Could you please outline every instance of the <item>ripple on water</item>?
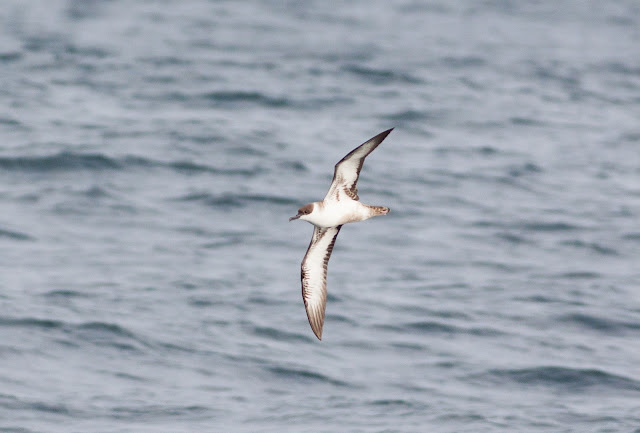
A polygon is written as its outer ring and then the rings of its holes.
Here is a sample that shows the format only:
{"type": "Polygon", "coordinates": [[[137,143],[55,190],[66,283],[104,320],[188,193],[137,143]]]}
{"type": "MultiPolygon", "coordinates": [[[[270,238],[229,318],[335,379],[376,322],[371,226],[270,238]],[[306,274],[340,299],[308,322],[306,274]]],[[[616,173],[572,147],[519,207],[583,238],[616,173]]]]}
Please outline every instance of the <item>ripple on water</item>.
{"type": "Polygon", "coordinates": [[[289,380],[298,383],[322,383],[342,387],[350,387],[351,385],[346,382],[331,378],[329,376],[311,371],[307,369],[301,368],[285,367],[277,366],[275,367],[268,367],[267,370],[282,380],[289,380]]]}
{"type": "Polygon", "coordinates": [[[161,93],[140,93],[136,94],[136,99],[154,102],[167,103],[173,103],[177,102],[187,105],[192,108],[197,107],[231,108],[241,106],[256,106],[275,109],[294,106],[295,102],[285,97],[271,96],[258,91],[242,90],[214,90],[203,93],[188,93],[180,91],[172,91],[161,93]]]}
{"type": "Polygon", "coordinates": [[[610,335],[624,335],[631,332],[636,333],[640,332],[640,322],[634,322],[618,320],[607,317],[603,317],[585,313],[576,312],[576,313],[561,315],[557,320],[562,323],[575,325],[581,328],[599,332],[610,335]]]}
{"type": "MultiPolygon", "coordinates": [[[[60,402],[54,403],[27,398],[19,398],[15,396],[0,394],[0,408],[5,408],[14,411],[30,411],[44,413],[63,415],[79,415],[71,407],[60,402]]],[[[0,426],[0,431],[8,431],[13,432],[22,430],[12,430],[14,429],[3,430],[0,426]]],[[[27,432],[31,430],[23,430],[27,432]]]]}
{"type": "Polygon", "coordinates": [[[537,232],[552,232],[573,231],[581,229],[581,227],[567,222],[561,221],[538,221],[534,222],[524,222],[520,224],[520,227],[525,230],[537,232]]]}
{"type": "Polygon", "coordinates": [[[97,345],[101,347],[111,347],[118,350],[139,351],[150,345],[132,331],[118,324],[94,321],[94,322],[71,323],[59,320],[34,318],[30,317],[20,318],[1,317],[0,322],[0,327],[13,328],[24,328],[57,333],[57,341],[62,344],[74,346],[80,346],[84,344],[97,345]]]}
{"type": "Polygon", "coordinates": [[[99,170],[118,169],[123,167],[118,161],[101,154],[83,154],[71,152],[61,152],[57,154],[45,156],[26,156],[0,157],[0,168],[7,170],[15,170],[39,172],[86,169],[89,170],[99,170]]]}
{"type": "Polygon", "coordinates": [[[384,84],[398,82],[398,83],[413,84],[419,84],[423,82],[422,80],[407,73],[398,72],[394,70],[369,67],[356,64],[351,64],[342,67],[342,70],[356,76],[356,77],[365,79],[374,84],[384,84]]]}
{"type": "Polygon", "coordinates": [[[571,392],[596,391],[616,393],[624,391],[640,392],[640,381],[627,377],[606,372],[600,369],[574,368],[559,366],[540,366],[518,369],[495,369],[479,376],[493,382],[550,388],[564,392],[571,392]]]}
{"type": "Polygon", "coordinates": [[[276,97],[268,96],[263,93],[255,91],[212,91],[202,95],[203,98],[220,104],[231,103],[247,103],[260,105],[273,108],[289,106],[292,103],[287,98],[281,97],[276,97]]]}
{"type": "Polygon", "coordinates": [[[596,242],[588,242],[578,239],[569,240],[563,241],[560,244],[573,247],[580,249],[588,250],[600,254],[610,256],[615,256],[620,255],[616,249],[602,245],[596,242]]]}
{"type": "Polygon", "coordinates": [[[420,321],[398,325],[376,325],[376,328],[383,330],[392,331],[397,333],[406,334],[407,332],[423,334],[467,335],[489,337],[504,335],[504,332],[493,328],[483,327],[462,327],[436,321],[420,321]]]}
{"type": "Polygon", "coordinates": [[[229,193],[219,194],[214,194],[207,192],[196,192],[187,194],[174,199],[175,201],[194,202],[201,202],[208,206],[219,208],[240,208],[248,206],[254,203],[265,203],[279,205],[297,205],[297,200],[287,197],[262,194],[233,194],[229,193]]]}
{"type": "Polygon", "coordinates": [[[75,171],[81,170],[92,171],[121,170],[125,171],[140,168],[163,168],[186,174],[194,174],[205,173],[229,176],[254,176],[260,172],[260,167],[255,167],[250,169],[236,168],[220,168],[190,161],[172,161],[166,162],[138,156],[129,155],[121,157],[112,157],[98,153],[82,153],[67,151],[63,151],[56,154],[39,156],[8,156],[0,157],[0,169],[15,171],[36,172],[75,171]]]}
{"type": "Polygon", "coordinates": [[[301,333],[288,332],[283,330],[270,327],[253,327],[253,333],[257,336],[270,339],[276,341],[285,341],[298,342],[302,341],[306,342],[310,342],[315,341],[310,337],[301,333]]]}
{"type": "Polygon", "coordinates": [[[30,241],[35,239],[31,236],[25,233],[6,229],[1,229],[0,227],[0,239],[4,238],[6,239],[20,241],[30,241]]]}

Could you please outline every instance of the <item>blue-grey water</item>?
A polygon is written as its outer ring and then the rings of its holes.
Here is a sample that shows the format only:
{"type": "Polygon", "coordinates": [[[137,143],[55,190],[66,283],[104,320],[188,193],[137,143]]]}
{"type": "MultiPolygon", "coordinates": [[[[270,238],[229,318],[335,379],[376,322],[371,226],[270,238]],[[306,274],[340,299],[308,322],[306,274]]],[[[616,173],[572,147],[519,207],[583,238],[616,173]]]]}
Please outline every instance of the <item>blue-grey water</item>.
{"type": "Polygon", "coordinates": [[[0,19],[0,432],[640,432],[640,5],[634,0],[601,2],[509,1],[251,1],[3,0],[0,19]],[[390,215],[342,228],[329,266],[327,315],[322,343],[313,336],[301,301],[299,271],[313,228],[305,222],[287,222],[299,206],[325,196],[335,162],[360,143],[390,126],[396,129],[366,161],[358,187],[362,202],[391,207],[390,215]]]}

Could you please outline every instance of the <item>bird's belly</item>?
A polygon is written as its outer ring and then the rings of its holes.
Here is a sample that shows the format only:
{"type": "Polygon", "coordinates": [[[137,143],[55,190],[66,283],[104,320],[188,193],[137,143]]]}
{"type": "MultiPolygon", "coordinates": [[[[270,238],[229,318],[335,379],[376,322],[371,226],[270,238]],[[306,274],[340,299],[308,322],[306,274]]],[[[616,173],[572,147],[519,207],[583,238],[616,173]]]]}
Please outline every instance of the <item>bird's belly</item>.
{"type": "Polygon", "coordinates": [[[361,221],[370,217],[369,213],[367,208],[358,202],[353,202],[329,207],[318,214],[316,218],[311,223],[320,227],[334,227],[352,222],[361,221]]]}

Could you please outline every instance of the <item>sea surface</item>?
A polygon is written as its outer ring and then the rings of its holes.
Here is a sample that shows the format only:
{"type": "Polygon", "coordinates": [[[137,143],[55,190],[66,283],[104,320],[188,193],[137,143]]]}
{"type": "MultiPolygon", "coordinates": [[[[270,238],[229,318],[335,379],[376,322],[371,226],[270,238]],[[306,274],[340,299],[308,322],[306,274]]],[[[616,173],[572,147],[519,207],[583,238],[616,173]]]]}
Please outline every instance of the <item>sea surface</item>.
{"type": "Polygon", "coordinates": [[[299,1],[3,0],[0,12],[0,432],[24,433],[339,432],[640,432],[640,4],[635,0],[599,2],[358,0],[350,2],[299,1]],[[300,206],[325,196],[335,163],[358,144],[392,126],[395,130],[365,162],[358,188],[362,202],[391,207],[390,215],[343,227],[329,265],[327,315],[322,342],[315,338],[308,324],[300,293],[300,265],[313,230],[307,222],[287,222],[300,206]]]}

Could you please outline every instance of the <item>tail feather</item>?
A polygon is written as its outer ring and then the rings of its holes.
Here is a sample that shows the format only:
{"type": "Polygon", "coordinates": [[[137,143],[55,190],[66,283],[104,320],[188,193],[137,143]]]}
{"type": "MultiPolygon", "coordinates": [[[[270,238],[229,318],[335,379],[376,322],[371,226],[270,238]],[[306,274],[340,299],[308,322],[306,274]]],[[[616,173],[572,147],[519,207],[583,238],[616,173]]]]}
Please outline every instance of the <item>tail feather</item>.
{"type": "Polygon", "coordinates": [[[372,213],[372,216],[387,215],[390,211],[391,210],[387,207],[381,206],[367,206],[371,209],[372,213]]]}

